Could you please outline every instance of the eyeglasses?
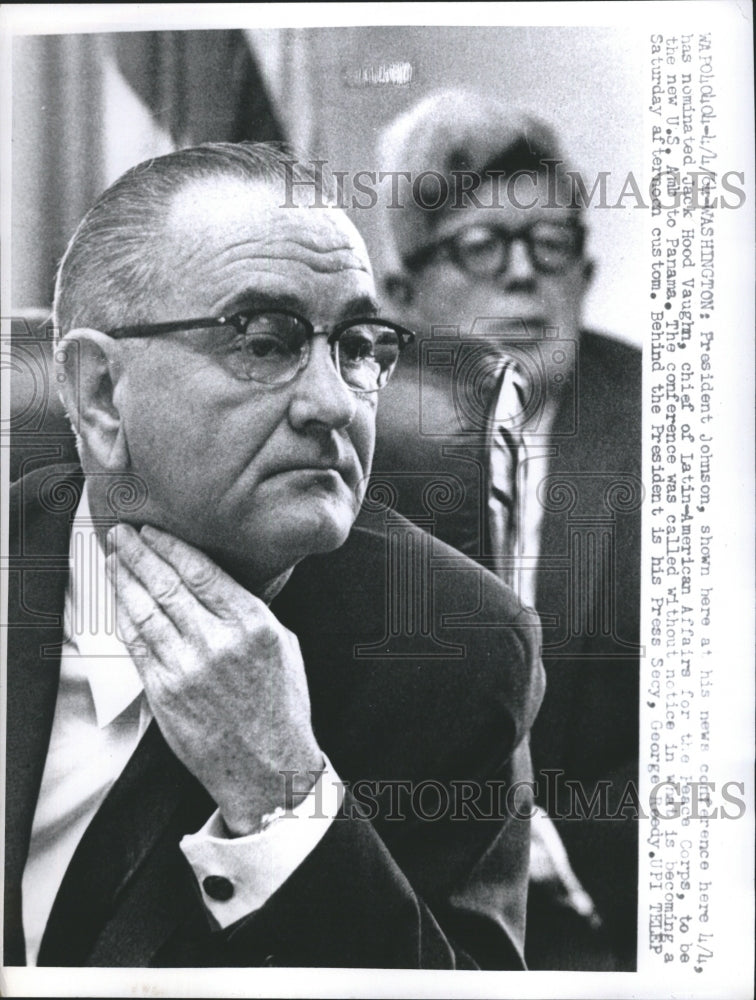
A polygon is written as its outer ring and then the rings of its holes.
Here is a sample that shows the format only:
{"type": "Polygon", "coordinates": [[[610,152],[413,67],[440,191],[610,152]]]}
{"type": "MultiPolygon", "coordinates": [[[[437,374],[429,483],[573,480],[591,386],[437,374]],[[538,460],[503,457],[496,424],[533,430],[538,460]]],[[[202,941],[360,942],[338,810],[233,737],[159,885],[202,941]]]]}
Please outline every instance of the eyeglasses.
{"type": "Polygon", "coordinates": [[[249,311],[226,316],[121,327],[108,331],[109,336],[125,338],[149,337],[185,330],[225,328],[235,331],[226,348],[235,376],[271,386],[281,386],[293,380],[309,361],[312,338],[317,334],[326,334],[336,370],[351,389],[364,393],[376,392],[386,385],[395,367],[402,349],[415,338],[413,332],[395,323],[375,317],[355,317],[338,323],[329,331],[325,329],[318,330],[306,319],[292,311],[283,309],[274,311],[249,311]]]}
{"type": "Polygon", "coordinates": [[[562,273],[582,254],[585,230],[580,223],[571,222],[564,224],[542,220],[518,230],[511,230],[501,226],[477,224],[469,226],[430,246],[417,251],[404,260],[409,270],[419,270],[437,255],[446,256],[460,269],[472,277],[494,278],[503,276],[509,267],[512,243],[517,240],[525,245],[531,265],[538,273],[554,275],[562,273]]]}

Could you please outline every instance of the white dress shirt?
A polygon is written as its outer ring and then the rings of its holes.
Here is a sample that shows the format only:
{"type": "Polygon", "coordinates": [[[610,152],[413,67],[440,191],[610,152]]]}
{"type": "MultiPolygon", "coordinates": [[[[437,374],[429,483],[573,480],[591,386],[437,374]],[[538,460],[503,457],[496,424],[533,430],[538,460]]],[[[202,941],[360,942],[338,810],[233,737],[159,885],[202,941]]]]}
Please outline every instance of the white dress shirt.
{"type": "MultiPolygon", "coordinates": [[[[114,592],[105,572],[105,557],[95,533],[85,489],[74,519],[69,552],[69,578],[64,607],[64,635],[60,679],[50,741],[33,823],[30,846],[22,881],[23,917],[28,965],[35,965],[46,924],[67,868],[86,829],[139,743],[152,717],[137,670],[128,651],[116,634],[114,592]]],[[[319,843],[340,808],[344,789],[327,761],[317,787],[298,807],[257,834],[229,839],[218,810],[198,833],[184,837],[180,845],[199,882],[206,908],[223,928],[263,905],[319,843]],[[230,881],[233,895],[223,901],[211,898],[202,885],[207,876],[222,876],[230,881]]]]}

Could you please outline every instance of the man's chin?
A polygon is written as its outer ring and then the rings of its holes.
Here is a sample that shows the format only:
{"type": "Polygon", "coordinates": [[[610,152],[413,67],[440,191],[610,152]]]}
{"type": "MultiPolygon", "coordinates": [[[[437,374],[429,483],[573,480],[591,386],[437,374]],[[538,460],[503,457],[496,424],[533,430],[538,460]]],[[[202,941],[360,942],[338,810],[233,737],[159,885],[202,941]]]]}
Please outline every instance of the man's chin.
{"type": "Polygon", "coordinates": [[[324,504],[319,511],[315,503],[309,512],[306,521],[300,523],[292,533],[298,541],[302,550],[307,550],[304,555],[325,553],[337,548],[344,544],[351,530],[357,511],[353,505],[344,503],[338,504],[324,504]]]}
{"type": "Polygon", "coordinates": [[[347,540],[356,516],[353,505],[311,497],[308,505],[296,505],[292,511],[280,510],[269,532],[264,534],[253,525],[239,535],[236,545],[226,555],[224,561],[233,564],[232,574],[249,589],[258,589],[259,585],[290,571],[298,563],[309,556],[328,553],[342,546],[347,540]]]}

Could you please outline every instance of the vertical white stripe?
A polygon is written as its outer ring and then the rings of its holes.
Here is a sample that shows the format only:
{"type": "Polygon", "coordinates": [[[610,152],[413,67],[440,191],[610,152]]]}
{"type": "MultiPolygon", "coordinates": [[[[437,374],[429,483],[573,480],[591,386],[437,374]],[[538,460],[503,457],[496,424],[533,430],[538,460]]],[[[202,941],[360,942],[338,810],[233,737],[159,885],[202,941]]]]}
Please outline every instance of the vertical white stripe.
{"type": "Polygon", "coordinates": [[[109,185],[131,167],[148,158],[163,155],[177,148],[170,134],[156,122],[150,110],[131,87],[121,72],[112,53],[106,53],[103,58],[103,77],[104,147],[103,151],[105,183],[109,185]]]}

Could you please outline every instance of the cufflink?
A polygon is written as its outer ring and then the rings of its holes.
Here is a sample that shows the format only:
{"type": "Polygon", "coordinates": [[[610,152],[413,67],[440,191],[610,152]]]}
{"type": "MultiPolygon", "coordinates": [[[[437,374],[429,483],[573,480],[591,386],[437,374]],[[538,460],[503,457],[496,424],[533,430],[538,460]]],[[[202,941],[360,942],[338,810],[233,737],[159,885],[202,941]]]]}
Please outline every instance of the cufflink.
{"type": "Polygon", "coordinates": [[[219,902],[228,900],[234,895],[234,888],[232,883],[227,877],[211,875],[204,878],[202,884],[205,893],[212,899],[219,902]]]}

